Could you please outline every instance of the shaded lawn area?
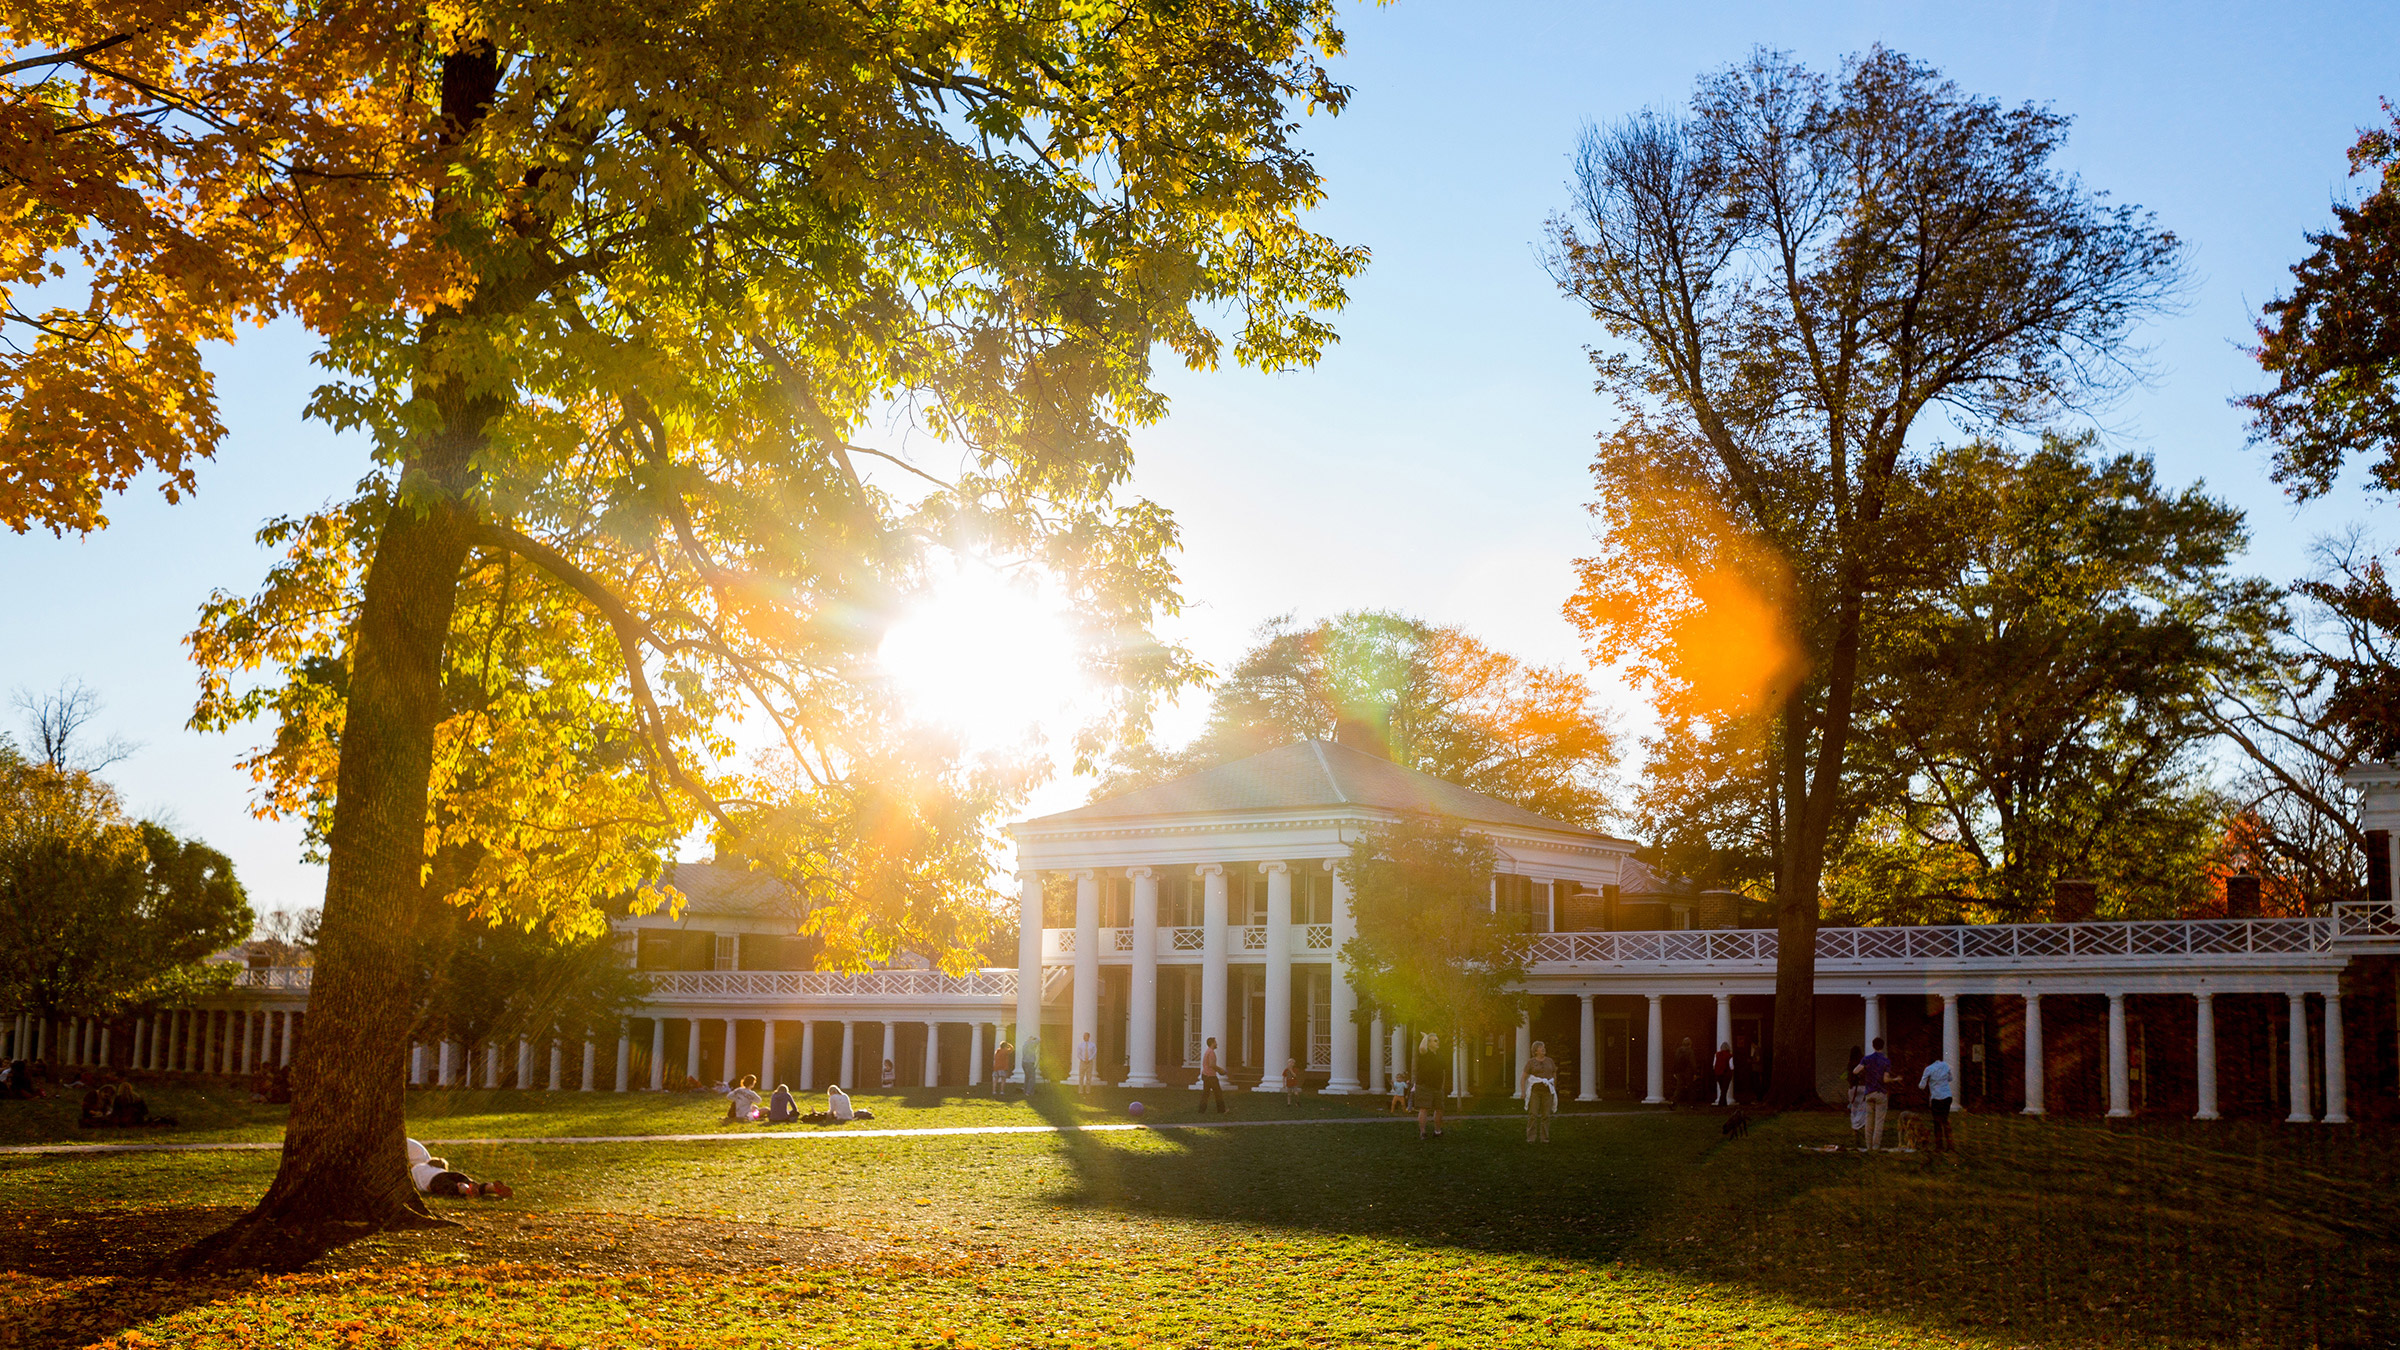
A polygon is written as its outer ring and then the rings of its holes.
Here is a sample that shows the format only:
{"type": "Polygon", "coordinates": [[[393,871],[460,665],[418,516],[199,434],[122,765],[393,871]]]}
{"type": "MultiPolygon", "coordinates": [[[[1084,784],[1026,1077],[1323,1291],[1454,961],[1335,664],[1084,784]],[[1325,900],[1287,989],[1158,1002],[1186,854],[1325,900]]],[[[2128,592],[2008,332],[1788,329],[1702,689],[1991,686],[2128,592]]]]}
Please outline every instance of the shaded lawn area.
{"type": "MultiPolygon", "coordinates": [[[[9,1253],[0,1300],[22,1311],[0,1321],[0,1344],[76,1343],[115,1335],[119,1344],[730,1345],[767,1335],[787,1345],[1274,1344],[1541,1345],[2376,1345],[2400,1342],[2400,1269],[2388,1200],[2400,1175],[2400,1143],[2386,1130],[1966,1120],[1959,1161],[1803,1151],[1846,1136],[1834,1115],[1782,1116],[1726,1142],[1710,1114],[1567,1118],[1547,1149],[1526,1145],[1513,1121],[1469,1122],[1423,1144],[1406,1124],[1113,1134],[833,1140],[732,1149],[708,1143],[454,1148],[452,1162],[517,1184],[515,1203],[447,1205],[472,1226],[361,1243],[308,1273],[188,1284],[9,1253]]],[[[231,1214],[272,1174],[270,1154],[0,1160],[0,1241],[62,1211],[122,1228],[231,1214]]]]}
{"type": "MultiPolygon", "coordinates": [[[[724,1123],[725,1099],[710,1093],[625,1093],[496,1089],[416,1089],[407,1094],[410,1130],[423,1139],[697,1133],[813,1132],[815,1127],[724,1123]]],[[[289,1107],[252,1103],[246,1086],[183,1082],[140,1083],[153,1114],[176,1118],[173,1127],[87,1129],[77,1126],[80,1090],[30,1101],[0,1101],[0,1146],[59,1142],[105,1144],[279,1142],[289,1107]]],[[[1071,1089],[1043,1088],[1038,1114],[1016,1096],[997,1101],[981,1090],[954,1087],[856,1095],[853,1102],[875,1111],[874,1128],[942,1127],[1126,1120],[1125,1104],[1139,1099],[1162,1119],[1192,1119],[1198,1093],[1172,1089],[1137,1092],[1097,1088],[1089,1101],[1075,1097],[1071,1089]]],[[[1288,1107],[1279,1094],[1228,1094],[1229,1120],[1313,1118],[1380,1113],[1383,1098],[1306,1097],[1288,1107]]],[[[820,1092],[797,1096],[803,1110],[823,1109],[826,1096],[820,1092]]]]}

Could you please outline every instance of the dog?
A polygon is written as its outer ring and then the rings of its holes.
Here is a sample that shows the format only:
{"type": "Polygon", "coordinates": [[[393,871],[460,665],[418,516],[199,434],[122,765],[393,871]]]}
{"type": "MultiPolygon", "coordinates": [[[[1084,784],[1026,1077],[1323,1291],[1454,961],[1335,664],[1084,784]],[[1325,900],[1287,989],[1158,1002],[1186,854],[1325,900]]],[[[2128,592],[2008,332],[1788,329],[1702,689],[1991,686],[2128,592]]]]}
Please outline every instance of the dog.
{"type": "Polygon", "coordinates": [[[1744,1136],[1749,1132],[1751,1123],[1747,1115],[1737,1108],[1734,1114],[1726,1120],[1721,1129],[1723,1138],[1730,1140],[1744,1136]]]}

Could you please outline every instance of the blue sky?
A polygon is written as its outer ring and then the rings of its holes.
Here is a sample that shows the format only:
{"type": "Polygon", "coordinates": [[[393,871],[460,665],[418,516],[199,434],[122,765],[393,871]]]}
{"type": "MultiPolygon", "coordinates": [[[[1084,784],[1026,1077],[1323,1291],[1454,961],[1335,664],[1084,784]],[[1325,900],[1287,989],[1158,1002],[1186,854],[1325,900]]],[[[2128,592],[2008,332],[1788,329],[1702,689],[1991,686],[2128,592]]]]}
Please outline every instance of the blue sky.
{"type": "MultiPolygon", "coordinates": [[[[2400,95],[2400,6],[1723,4],[1701,6],[1421,3],[1353,10],[1338,75],[1357,89],[1349,112],[1306,130],[1331,186],[1318,226],[1375,254],[1338,325],[1345,338],[1316,369],[1273,376],[1235,371],[1169,375],[1172,416],[1140,435],[1136,489],[1176,510],[1186,531],[1180,567],[1193,606],[1174,632],[1220,663],[1267,617],[1382,605],[1457,624],[1530,659],[1581,662],[1561,613],[1574,558],[1587,551],[1588,451],[1607,411],[1592,393],[1583,348],[1597,337],[1590,321],[1556,293],[1536,258],[1544,218],[1560,207],[1579,126],[1687,99],[1694,77],[1769,44],[1826,67],[1878,40],[1938,66],[1967,90],[2008,101],[2043,100],[2076,120],[2063,160],[2092,186],[2147,207],[2188,242],[2193,283],[2181,311],[2144,331],[2157,378],[2104,412],[2100,426],[2111,447],[2153,453],[2167,482],[2201,480],[2251,513],[2253,570],[2282,581],[2304,572],[2309,540],[2358,520],[2380,527],[2390,506],[2350,491],[2298,512],[2273,488],[2226,400],[2259,382],[2240,346],[2334,196],[2353,193],[2342,153],[2385,94],[2400,95]]],[[[86,679],[108,702],[97,729],[143,743],[113,774],[136,809],[165,815],[234,857],[261,910],[314,905],[322,877],[299,861],[296,830],[248,816],[249,784],[231,765],[247,740],[185,732],[194,682],[179,643],[212,589],[251,590],[267,563],[249,539],[261,521],[339,496],[365,469],[364,449],[298,417],[313,380],[305,335],[276,328],[217,355],[230,438],[194,500],[170,507],[146,489],[117,502],[111,529],[87,539],[0,538],[0,690],[86,679]]],[[[1068,805],[1080,789],[1061,781],[1036,806],[1068,805]]]]}

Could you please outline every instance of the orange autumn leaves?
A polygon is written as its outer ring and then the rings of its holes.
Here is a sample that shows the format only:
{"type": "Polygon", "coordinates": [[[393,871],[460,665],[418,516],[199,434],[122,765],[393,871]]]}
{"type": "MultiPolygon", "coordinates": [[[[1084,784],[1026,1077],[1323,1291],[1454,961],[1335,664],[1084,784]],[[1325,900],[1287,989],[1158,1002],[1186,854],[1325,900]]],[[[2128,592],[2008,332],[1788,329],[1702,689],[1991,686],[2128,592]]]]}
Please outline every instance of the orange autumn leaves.
{"type": "Polygon", "coordinates": [[[252,0],[202,7],[154,0],[0,0],[0,272],[0,521],[13,530],[87,531],[105,526],[104,500],[150,470],[170,500],[191,489],[196,465],[224,436],[201,347],[288,313],[325,332],[362,312],[419,307],[456,289],[450,265],[426,239],[436,163],[421,152],[431,135],[422,8],[365,0],[307,6],[252,0]]]}
{"type": "Polygon", "coordinates": [[[1660,712],[1672,718],[1737,719],[1765,710],[1807,673],[1807,659],[1795,624],[1793,572],[1780,556],[1699,494],[1673,488],[1653,478],[1635,498],[1603,502],[1593,510],[1611,523],[1601,555],[1578,562],[1580,585],[1566,612],[1601,661],[1625,663],[1630,677],[1652,687],[1660,712]]]}

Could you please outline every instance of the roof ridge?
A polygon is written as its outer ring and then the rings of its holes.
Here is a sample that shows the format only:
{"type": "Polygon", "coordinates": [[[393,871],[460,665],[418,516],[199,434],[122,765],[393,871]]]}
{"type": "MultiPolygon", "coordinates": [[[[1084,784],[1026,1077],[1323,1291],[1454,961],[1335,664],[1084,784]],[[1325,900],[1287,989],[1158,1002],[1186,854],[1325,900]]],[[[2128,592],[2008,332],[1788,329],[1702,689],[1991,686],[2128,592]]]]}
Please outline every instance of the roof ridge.
{"type": "Polygon", "coordinates": [[[1337,802],[1343,804],[1352,804],[1351,799],[1344,791],[1323,750],[1323,743],[1319,738],[1309,737],[1307,742],[1337,802]]]}

